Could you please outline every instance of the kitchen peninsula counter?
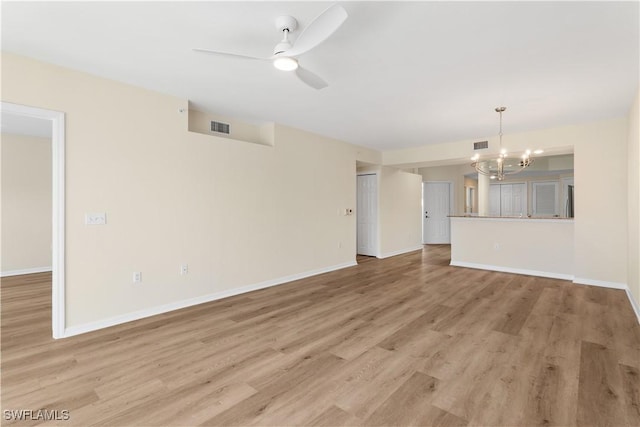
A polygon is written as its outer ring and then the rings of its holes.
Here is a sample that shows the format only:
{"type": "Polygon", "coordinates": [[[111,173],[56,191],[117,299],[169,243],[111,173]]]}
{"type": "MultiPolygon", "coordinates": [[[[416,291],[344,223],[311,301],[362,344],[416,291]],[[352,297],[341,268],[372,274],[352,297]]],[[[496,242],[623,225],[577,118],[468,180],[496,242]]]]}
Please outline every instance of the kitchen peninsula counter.
{"type": "Polygon", "coordinates": [[[457,215],[451,215],[451,265],[456,266],[514,273],[571,280],[573,276],[574,242],[574,218],[546,217],[508,217],[457,215]]]}

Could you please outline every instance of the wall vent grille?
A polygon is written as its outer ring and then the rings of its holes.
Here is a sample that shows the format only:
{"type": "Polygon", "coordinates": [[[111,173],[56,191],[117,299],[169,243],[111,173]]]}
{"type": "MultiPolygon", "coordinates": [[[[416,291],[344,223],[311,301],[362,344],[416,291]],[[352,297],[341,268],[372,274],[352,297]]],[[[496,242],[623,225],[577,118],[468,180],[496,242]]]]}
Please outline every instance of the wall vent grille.
{"type": "Polygon", "coordinates": [[[230,125],[226,123],[211,121],[211,132],[214,132],[228,134],[230,133],[230,125]]]}
{"type": "Polygon", "coordinates": [[[478,142],[474,142],[474,150],[484,149],[488,148],[488,141],[482,141],[478,142]]]}

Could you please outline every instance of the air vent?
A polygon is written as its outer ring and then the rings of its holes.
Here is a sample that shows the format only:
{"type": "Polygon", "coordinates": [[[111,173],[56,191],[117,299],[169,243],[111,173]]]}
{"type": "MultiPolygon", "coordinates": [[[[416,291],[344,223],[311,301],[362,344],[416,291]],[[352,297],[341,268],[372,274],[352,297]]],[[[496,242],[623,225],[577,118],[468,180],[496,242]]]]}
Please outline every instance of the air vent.
{"type": "Polygon", "coordinates": [[[230,128],[229,124],[213,121],[211,121],[211,132],[214,132],[228,134],[230,133],[230,128]]]}
{"type": "Polygon", "coordinates": [[[484,149],[488,148],[488,141],[482,141],[478,142],[474,142],[474,150],[484,149]]]}

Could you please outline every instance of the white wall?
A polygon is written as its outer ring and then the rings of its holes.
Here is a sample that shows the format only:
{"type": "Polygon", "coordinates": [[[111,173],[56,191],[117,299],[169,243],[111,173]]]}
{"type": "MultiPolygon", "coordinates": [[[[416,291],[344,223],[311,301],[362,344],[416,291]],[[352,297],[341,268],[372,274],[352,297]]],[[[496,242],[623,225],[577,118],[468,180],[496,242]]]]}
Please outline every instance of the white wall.
{"type": "Polygon", "coordinates": [[[51,140],[46,138],[7,134],[3,133],[0,141],[1,149],[1,189],[2,199],[1,270],[3,275],[50,270],[52,262],[51,243],[52,203],[51,140]]]}
{"type": "Polygon", "coordinates": [[[66,326],[81,330],[127,319],[164,307],[227,293],[237,289],[347,265],[355,262],[355,216],[342,216],[339,211],[356,206],[356,161],[379,161],[381,153],[286,127],[275,125],[274,147],[242,142],[188,132],[187,101],[3,52],[2,59],[2,101],[66,112],[66,326]],[[84,212],[107,212],[107,226],[84,226],[84,212]],[[142,283],[132,284],[132,272],[142,271],[142,283]],[[190,264],[187,276],[178,275],[180,263],[190,264]]]}
{"type": "Polygon", "coordinates": [[[379,184],[380,188],[379,192],[380,250],[380,257],[385,257],[414,250],[421,249],[422,204],[422,179],[421,175],[405,172],[394,168],[385,167],[381,168],[379,184]]]}
{"type": "MultiPolygon", "coordinates": [[[[629,114],[628,139],[628,175],[627,179],[628,185],[628,231],[629,235],[628,244],[628,284],[632,294],[636,303],[636,307],[640,309],[640,251],[639,247],[640,237],[640,209],[639,205],[640,193],[640,129],[639,124],[640,108],[639,104],[640,94],[639,90],[629,114]]],[[[640,313],[636,314],[640,317],[640,313]]]]}

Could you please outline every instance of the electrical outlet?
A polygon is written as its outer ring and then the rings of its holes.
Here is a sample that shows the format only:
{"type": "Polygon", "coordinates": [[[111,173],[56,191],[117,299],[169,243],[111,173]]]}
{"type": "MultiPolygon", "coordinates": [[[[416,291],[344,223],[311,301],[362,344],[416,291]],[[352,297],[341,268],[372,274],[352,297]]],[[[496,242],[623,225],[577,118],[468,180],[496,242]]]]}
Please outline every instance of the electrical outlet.
{"type": "Polygon", "coordinates": [[[133,282],[136,283],[140,283],[142,280],[141,276],[141,272],[134,272],[133,275],[133,282]]]}
{"type": "Polygon", "coordinates": [[[180,267],[180,275],[184,275],[188,274],[188,264],[182,264],[180,267]]]}

